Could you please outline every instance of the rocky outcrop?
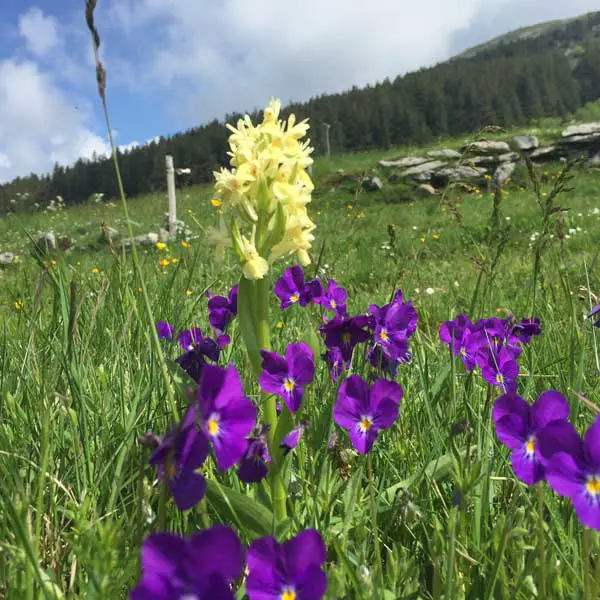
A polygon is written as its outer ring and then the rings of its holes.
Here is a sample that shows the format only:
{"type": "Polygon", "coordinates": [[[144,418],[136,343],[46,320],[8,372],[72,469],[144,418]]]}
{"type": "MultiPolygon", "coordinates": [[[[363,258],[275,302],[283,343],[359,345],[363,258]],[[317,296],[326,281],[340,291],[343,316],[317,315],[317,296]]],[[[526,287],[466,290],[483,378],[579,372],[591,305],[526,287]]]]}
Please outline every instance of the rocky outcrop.
{"type": "Polygon", "coordinates": [[[434,158],[439,158],[452,160],[453,159],[459,159],[462,157],[461,153],[455,150],[451,149],[442,149],[440,150],[435,150],[427,152],[427,156],[434,158]]]}
{"type": "Polygon", "coordinates": [[[459,165],[452,167],[447,167],[436,171],[433,175],[434,183],[445,185],[452,182],[472,182],[480,179],[487,173],[487,169],[480,167],[474,167],[466,165],[459,165]]]}
{"type": "Polygon", "coordinates": [[[509,144],[512,149],[517,152],[521,152],[533,150],[537,149],[540,145],[538,137],[534,135],[518,135],[512,137],[509,144]]]}
{"type": "Polygon", "coordinates": [[[511,151],[509,144],[505,142],[499,141],[480,140],[475,142],[469,143],[462,147],[463,153],[470,153],[480,155],[480,154],[487,155],[498,155],[507,153],[511,151]]]}
{"type": "Polygon", "coordinates": [[[430,180],[433,173],[438,169],[446,165],[446,161],[429,161],[410,168],[400,173],[399,176],[405,179],[410,179],[421,182],[426,182],[430,180]]]}
{"type": "Polygon", "coordinates": [[[429,158],[419,157],[405,157],[400,159],[390,160],[381,160],[379,163],[380,166],[384,168],[407,168],[422,164],[423,163],[428,162],[429,158]]]}
{"type": "Polygon", "coordinates": [[[592,122],[578,125],[573,125],[566,128],[562,133],[562,139],[577,136],[600,135],[600,122],[592,122]]]}

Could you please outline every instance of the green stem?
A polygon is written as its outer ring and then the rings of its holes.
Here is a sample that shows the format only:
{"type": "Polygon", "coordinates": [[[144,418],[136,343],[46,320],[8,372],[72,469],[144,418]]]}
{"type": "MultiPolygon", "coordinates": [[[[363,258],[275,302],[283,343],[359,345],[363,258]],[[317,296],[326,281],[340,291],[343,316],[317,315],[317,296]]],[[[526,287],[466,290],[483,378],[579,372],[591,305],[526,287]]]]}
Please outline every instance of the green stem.
{"type": "Polygon", "coordinates": [[[592,589],[591,569],[590,560],[590,544],[589,537],[590,531],[586,526],[583,532],[583,567],[584,589],[583,600],[593,600],[592,589]]]}
{"type": "Polygon", "coordinates": [[[546,560],[545,543],[544,520],[544,508],[543,483],[539,482],[537,485],[538,499],[538,534],[539,556],[540,565],[539,576],[540,576],[539,585],[540,598],[543,600],[546,596],[546,560]]]}
{"type": "Polygon", "coordinates": [[[376,558],[376,570],[377,568],[376,579],[377,584],[375,587],[376,594],[378,590],[383,591],[383,572],[380,547],[377,526],[377,509],[375,491],[375,485],[373,477],[372,458],[370,452],[367,456],[367,463],[371,510],[371,523],[373,534],[376,558]]]}
{"type": "MultiPolygon", "coordinates": [[[[274,395],[270,394],[265,396],[264,407],[264,420],[270,427],[268,434],[269,450],[274,462],[274,468],[270,474],[271,492],[276,524],[282,522],[287,515],[286,499],[287,495],[281,471],[281,462],[283,458],[277,444],[276,436],[278,420],[276,406],[276,399],[274,395]]],[[[268,307],[269,282],[267,279],[254,281],[255,291],[255,319],[256,337],[259,350],[270,350],[269,320],[268,307]]]]}

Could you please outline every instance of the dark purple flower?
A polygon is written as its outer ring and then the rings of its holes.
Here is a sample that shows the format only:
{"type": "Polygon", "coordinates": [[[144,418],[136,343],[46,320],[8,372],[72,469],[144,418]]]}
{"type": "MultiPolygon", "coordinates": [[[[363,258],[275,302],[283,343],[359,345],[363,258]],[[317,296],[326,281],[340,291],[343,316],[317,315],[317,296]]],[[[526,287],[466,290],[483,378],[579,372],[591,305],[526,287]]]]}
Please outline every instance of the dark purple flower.
{"type": "Polygon", "coordinates": [[[496,400],[493,410],[493,417],[495,424],[496,434],[502,443],[512,450],[511,461],[513,469],[517,477],[528,485],[532,485],[545,478],[545,472],[537,441],[540,432],[549,424],[555,421],[565,421],[569,415],[569,405],[567,401],[559,392],[551,390],[542,393],[531,407],[523,398],[513,393],[504,394],[496,400]]]}
{"type": "Polygon", "coordinates": [[[239,479],[245,483],[258,483],[267,476],[268,472],[267,464],[272,462],[268,449],[266,437],[268,430],[268,426],[264,426],[259,429],[255,437],[248,438],[248,446],[245,455],[240,463],[238,474],[239,479]]]}
{"type": "Polygon", "coordinates": [[[198,404],[202,429],[212,444],[216,460],[217,466],[220,470],[226,470],[242,460],[246,453],[248,443],[246,439],[256,424],[256,409],[253,404],[244,394],[240,377],[234,366],[230,365],[224,369],[217,366],[205,365],[203,374],[198,391],[198,404]]]}
{"type": "Polygon", "coordinates": [[[209,320],[210,325],[216,330],[220,332],[224,332],[229,324],[237,314],[238,290],[238,285],[234,285],[230,290],[227,298],[222,296],[212,296],[208,302],[209,320]]]}
{"type": "Polygon", "coordinates": [[[263,537],[251,543],[248,552],[247,561],[249,572],[246,582],[246,591],[250,600],[320,600],[325,595],[327,584],[326,576],[322,569],[326,559],[326,550],[322,538],[316,530],[308,529],[282,544],[278,543],[274,537],[263,537]]]}
{"type": "Polygon", "coordinates": [[[334,311],[337,315],[342,317],[347,315],[346,305],[347,299],[347,293],[345,289],[337,284],[334,280],[329,280],[327,286],[327,290],[322,289],[322,293],[319,297],[315,298],[316,303],[322,305],[326,310],[334,311]]]}
{"type": "Polygon", "coordinates": [[[510,333],[508,342],[511,346],[517,343],[528,345],[533,337],[541,334],[540,318],[523,318],[520,322],[513,325],[510,333]]]}
{"type": "Polygon", "coordinates": [[[391,378],[395,378],[397,374],[398,365],[402,363],[407,363],[412,359],[412,355],[408,350],[408,340],[403,345],[403,351],[401,350],[402,346],[399,345],[396,349],[397,351],[396,358],[392,358],[386,354],[382,347],[379,345],[372,345],[367,352],[366,358],[372,366],[386,374],[391,378]]]}
{"type": "Polygon", "coordinates": [[[302,421],[284,437],[280,444],[280,448],[282,448],[285,456],[292,450],[296,448],[302,437],[308,425],[308,421],[302,421]]]}
{"type": "Polygon", "coordinates": [[[208,455],[208,443],[204,435],[196,426],[196,419],[197,415],[194,407],[189,407],[180,426],[176,427],[168,434],[151,456],[150,463],[158,467],[158,479],[162,480],[166,474],[168,485],[175,502],[180,510],[188,510],[197,504],[204,496],[206,487],[204,477],[195,471],[201,467],[208,455]]]}
{"type": "Polygon", "coordinates": [[[337,380],[349,366],[349,361],[344,361],[342,354],[339,348],[335,348],[328,349],[322,356],[323,359],[328,365],[333,382],[337,382],[337,380]]]}
{"type": "Polygon", "coordinates": [[[453,320],[442,323],[439,334],[441,341],[448,346],[456,356],[459,356],[462,348],[464,347],[463,340],[466,332],[470,332],[473,328],[473,324],[469,318],[464,314],[460,314],[453,320]]]}
{"type": "MultiPolygon", "coordinates": [[[[586,319],[589,319],[597,315],[600,311],[600,304],[597,304],[587,316],[586,319]]],[[[600,327],[600,318],[599,318],[592,324],[596,327],[600,327]]]]}
{"type": "Polygon", "coordinates": [[[167,533],[157,533],[149,535],[143,542],[141,550],[141,562],[142,576],[138,585],[131,593],[131,600],[181,600],[185,598],[200,600],[234,600],[235,597],[229,584],[242,575],[244,563],[244,551],[236,534],[229,527],[219,525],[194,534],[186,540],[175,534],[167,533]]]}
{"type": "Polygon", "coordinates": [[[164,339],[168,341],[172,341],[174,331],[174,327],[167,322],[163,321],[156,322],[156,328],[159,339],[164,339]]]}
{"type": "Polygon", "coordinates": [[[262,363],[262,371],[259,377],[259,383],[262,390],[268,393],[276,394],[284,400],[290,412],[295,413],[300,407],[303,395],[303,388],[312,382],[314,375],[314,361],[312,351],[308,345],[302,342],[288,344],[285,358],[274,352],[261,349],[262,363]]]}
{"type": "Polygon", "coordinates": [[[274,289],[275,293],[281,301],[280,308],[282,310],[294,304],[305,306],[321,293],[321,284],[317,279],[305,285],[304,274],[302,268],[298,265],[294,265],[286,270],[275,284],[274,289]]]}
{"type": "Polygon", "coordinates": [[[326,345],[329,349],[336,348],[340,351],[342,358],[345,362],[350,362],[354,347],[359,343],[368,341],[371,335],[364,329],[368,323],[368,318],[363,315],[359,316],[344,318],[336,316],[320,328],[320,332],[324,335],[326,345]]]}
{"type": "Polygon", "coordinates": [[[204,368],[206,364],[205,357],[217,363],[219,357],[221,348],[215,340],[203,337],[202,330],[198,328],[194,328],[190,330],[184,330],[180,332],[178,338],[180,346],[185,350],[184,354],[177,358],[176,361],[183,369],[196,383],[200,382],[204,368]]]}
{"type": "Polygon", "coordinates": [[[480,365],[482,368],[482,376],[485,381],[490,384],[501,388],[506,392],[516,389],[516,382],[519,372],[519,366],[513,351],[503,347],[498,353],[485,348],[485,356],[483,352],[479,355],[486,358],[481,360],[480,365]]]}
{"type": "Polygon", "coordinates": [[[382,379],[378,379],[371,388],[363,379],[353,374],[341,384],[333,412],[334,421],[342,428],[348,430],[350,439],[353,445],[358,452],[365,454],[369,452],[377,439],[379,430],[390,428],[398,417],[400,400],[403,394],[400,384],[382,379]]]}
{"type": "Polygon", "coordinates": [[[540,453],[545,460],[547,483],[560,495],[570,498],[581,523],[590,528],[600,531],[600,415],[586,433],[582,441],[571,424],[565,421],[552,423],[542,431],[539,441],[540,453]]]}

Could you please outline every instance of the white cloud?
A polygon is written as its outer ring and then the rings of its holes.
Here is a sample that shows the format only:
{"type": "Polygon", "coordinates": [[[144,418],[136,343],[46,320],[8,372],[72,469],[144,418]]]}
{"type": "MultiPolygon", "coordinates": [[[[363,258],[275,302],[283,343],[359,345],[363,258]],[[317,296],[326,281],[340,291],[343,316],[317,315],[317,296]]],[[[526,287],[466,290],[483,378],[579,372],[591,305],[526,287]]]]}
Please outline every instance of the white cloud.
{"type": "Polygon", "coordinates": [[[54,16],[46,15],[37,7],[33,7],[28,11],[20,15],[18,27],[20,35],[23,37],[29,51],[37,57],[43,57],[60,45],[60,41],[58,31],[58,22],[54,16]]]}
{"type": "Polygon", "coordinates": [[[38,66],[30,61],[5,60],[0,62],[0,153],[6,159],[0,161],[0,182],[33,172],[49,172],[54,162],[69,164],[81,157],[91,157],[93,153],[103,154],[109,151],[105,141],[89,127],[90,116],[85,110],[76,108],[72,100],[60,89],[49,75],[41,72],[38,66]]]}

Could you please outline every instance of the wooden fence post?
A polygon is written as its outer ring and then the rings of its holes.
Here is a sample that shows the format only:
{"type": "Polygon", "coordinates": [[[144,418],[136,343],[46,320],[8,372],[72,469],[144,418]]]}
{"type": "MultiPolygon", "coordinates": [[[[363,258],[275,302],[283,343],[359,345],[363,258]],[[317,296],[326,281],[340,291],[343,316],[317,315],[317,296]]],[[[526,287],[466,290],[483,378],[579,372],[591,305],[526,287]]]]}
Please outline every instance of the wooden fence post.
{"type": "Polygon", "coordinates": [[[173,157],[170,155],[166,155],[165,158],[167,182],[168,198],[168,230],[171,238],[175,238],[177,233],[177,227],[176,202],[175,179],[175,172],[173,162],[173,157]]]}

